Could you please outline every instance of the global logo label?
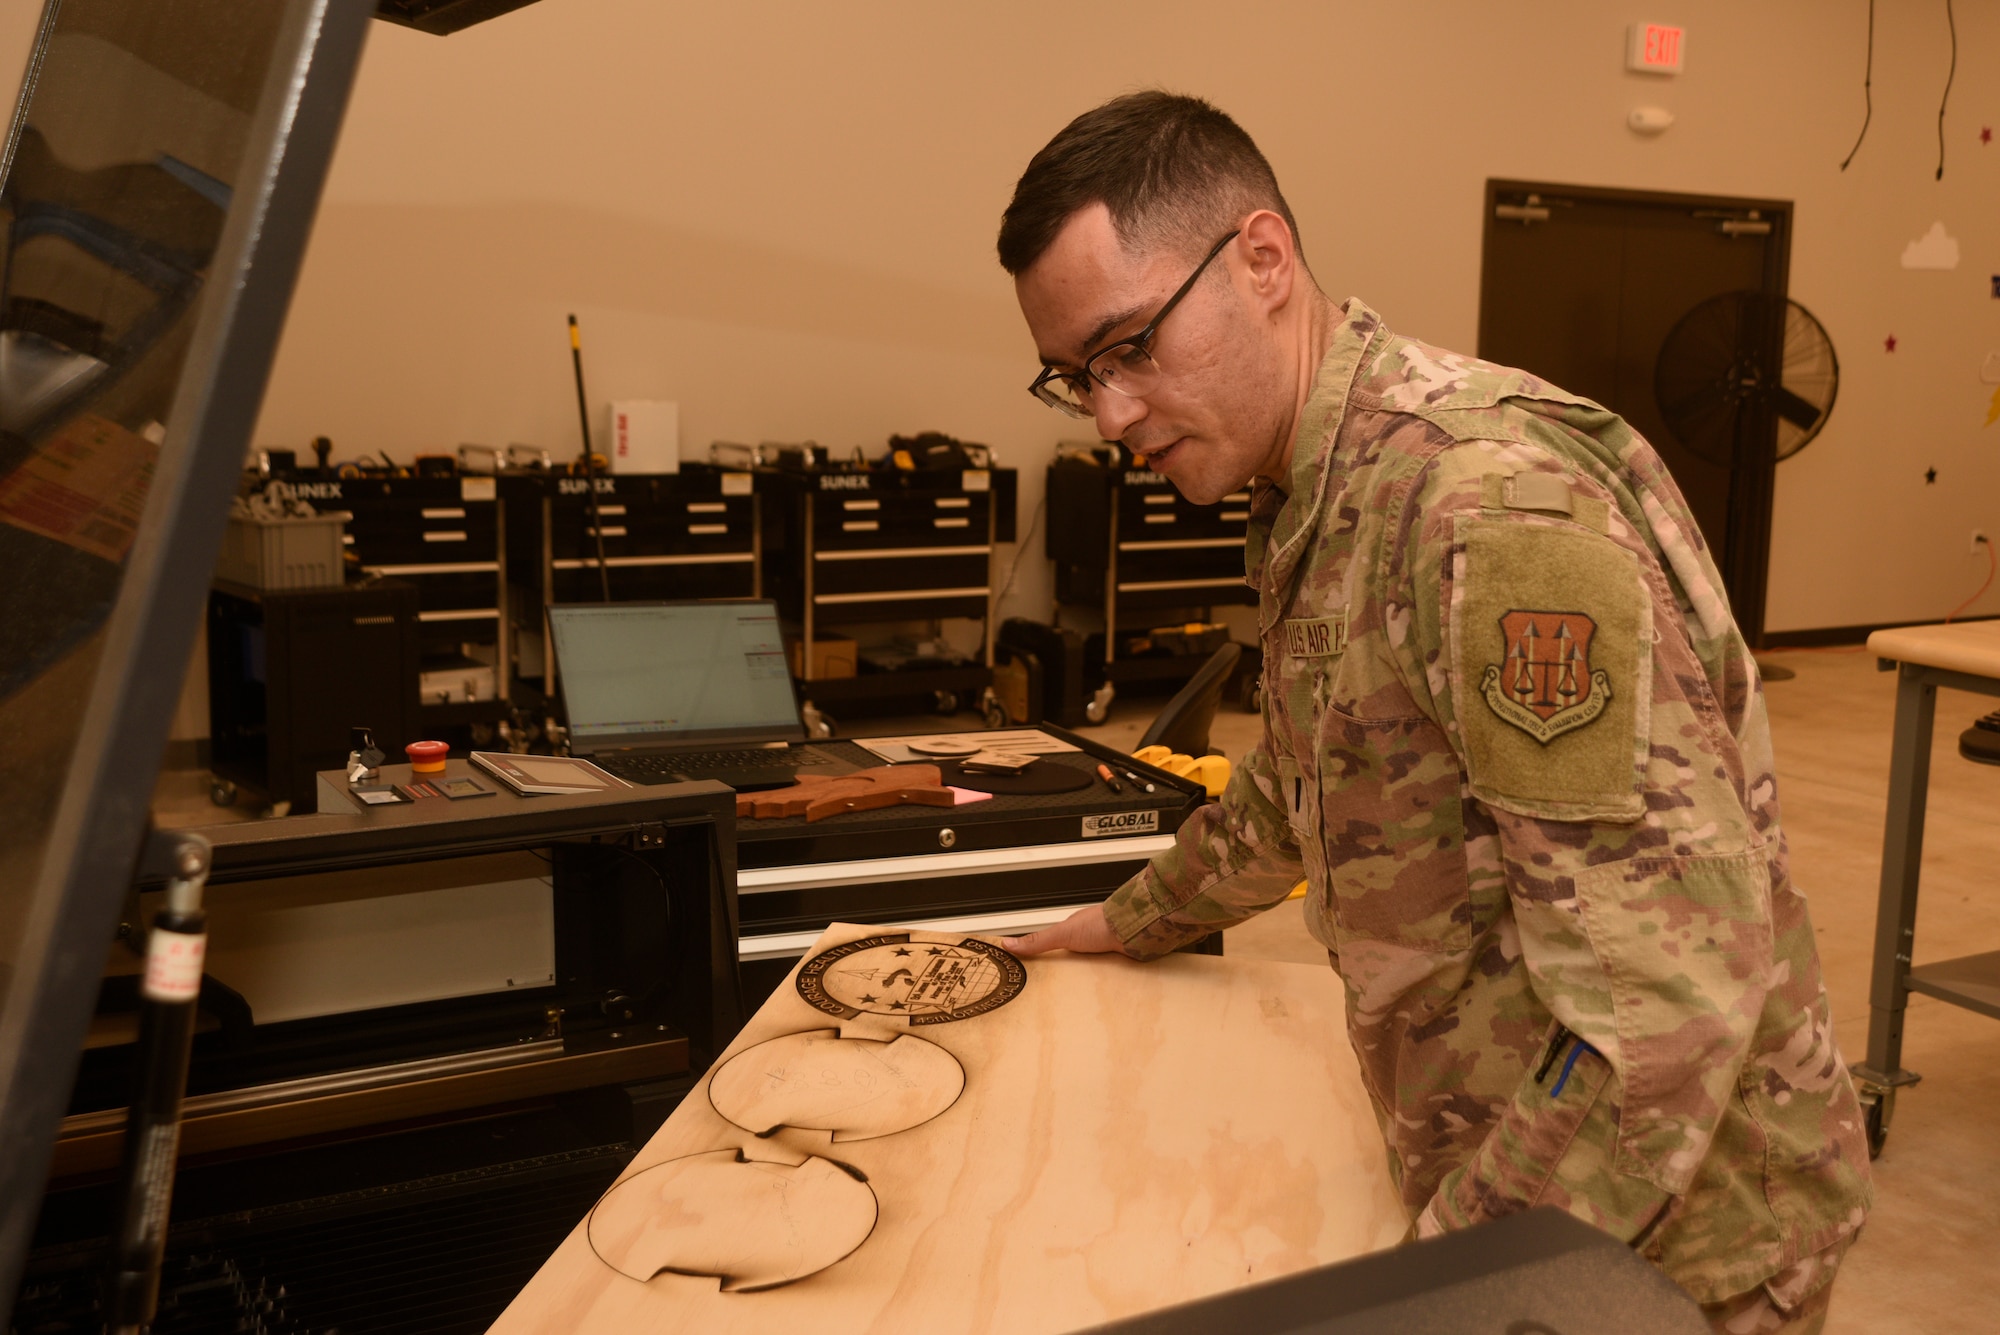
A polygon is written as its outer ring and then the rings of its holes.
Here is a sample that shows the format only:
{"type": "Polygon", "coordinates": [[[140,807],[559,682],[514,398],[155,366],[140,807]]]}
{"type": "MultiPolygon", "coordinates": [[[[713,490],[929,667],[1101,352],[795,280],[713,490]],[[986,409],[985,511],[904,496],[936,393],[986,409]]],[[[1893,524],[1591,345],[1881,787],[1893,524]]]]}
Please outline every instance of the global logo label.
{"type": "Polygon", "coordinates": [[[1134,811],[1111,814],[1088,815],[1081,818],[1081,833],[1083,838],[1091,838],[1132,835],[1158,832],[1160,814],[1156,811],[1134,811]]]}

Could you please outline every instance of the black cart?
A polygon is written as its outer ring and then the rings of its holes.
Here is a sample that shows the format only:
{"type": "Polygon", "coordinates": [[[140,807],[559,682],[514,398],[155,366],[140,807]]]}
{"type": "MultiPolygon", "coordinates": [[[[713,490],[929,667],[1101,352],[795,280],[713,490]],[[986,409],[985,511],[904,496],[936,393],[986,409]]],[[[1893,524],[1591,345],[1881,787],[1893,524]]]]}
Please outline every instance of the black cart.
{"type": "Polygon", "coordinates": [[[759,502],[751,473],[691,464],[679,473],[574,475],[542,471],[505,473],[498,478],[507,525],[506,567],[512,590],[515,671],[550,700],[555,698],[556,666],[547,652],[546,607],[560,603],[761,597],[759,502]]]}
{"type": "Polygon", "coordinates": [[[929,696],[943,713],[975,700],[995,727],[1006,721],[992,690],[995,637],[991,564],[996,543],[1014,541],[1016,478],[1014,469],[849,469],[760,469],[758,490],[765,495],[765,588],[788,620],[802,628],[800,691],[812,718],[822,718],[847,706],[929,696]],[[804,674],[810,647],[824,629],[867,623],[937,620],[950,617],[976,619],[982,626],[982,653],[973,663],[919,662],[873,671],[865,660],[852,677],[812,678],[804,674]]]}
{"type": "Polygon", "coordinates": [[[1206,621],[1215,605],[1254,605],[1256,596],[1244,579],[1244,552],[1249,516],[1249,492],[1233,493],[1214,505],[1199,505],[1184,499],[1165,476],[1130,464],[1121,453],[1109,458],[1093,453],[1063,453],[1048,467],[1046,552],[1055,565],[1056,604],[1102,618],[1102,680],[1084,709],[1089,722],[1103,722],[1120,682],[1185,679],[1200,667],[1212,645],[1196,642],[1187,653],[1120,654],[1120,643],[1132,632],[1178,621],[1206,621]]]}

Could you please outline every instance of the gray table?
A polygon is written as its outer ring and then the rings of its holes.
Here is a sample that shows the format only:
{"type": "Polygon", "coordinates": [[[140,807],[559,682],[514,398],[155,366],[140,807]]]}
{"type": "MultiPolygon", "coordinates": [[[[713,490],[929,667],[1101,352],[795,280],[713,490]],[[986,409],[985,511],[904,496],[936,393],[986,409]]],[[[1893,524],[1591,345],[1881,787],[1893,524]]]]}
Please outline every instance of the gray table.
{"type": "Polygon", "coordinates": [[[2000,620],[1951,625],[1926,625],[1875,632],[1867,642],[1884,670],[1896,670],[1898,685],[1870,998],[1871,1012],[1866,1061],[1851,1067],[1864,1103],[1871,1152],[1878,1155],[1886,1138],[1898,1090],[1921,1079],[1900,1063],[1908,996],[1916,991],[2000,1020],[2000,949],[1913,968],[1912,959],[1937,690],[1941,686],[2000,697],[2000,620]]]}

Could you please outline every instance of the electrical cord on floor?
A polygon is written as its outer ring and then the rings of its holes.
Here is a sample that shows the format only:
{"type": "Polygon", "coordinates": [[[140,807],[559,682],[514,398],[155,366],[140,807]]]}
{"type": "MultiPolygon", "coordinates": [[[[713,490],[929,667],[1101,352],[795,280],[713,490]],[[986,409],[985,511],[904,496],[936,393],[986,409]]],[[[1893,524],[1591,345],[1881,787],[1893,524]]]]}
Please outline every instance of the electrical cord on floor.
{"type": "Polygon", "coordinates": [[[1996,571],[2000,571],[2000,556],[1997,556],[1992,542],[1983,534],[1976,539],[1986,550],[1989,560],[1989,569],[1986,578],[1975,592],[1956,607],[1945,618],[1945,624],[1949,624],[1959,615],[1985,594],[1994,581],[1996,571]]]}

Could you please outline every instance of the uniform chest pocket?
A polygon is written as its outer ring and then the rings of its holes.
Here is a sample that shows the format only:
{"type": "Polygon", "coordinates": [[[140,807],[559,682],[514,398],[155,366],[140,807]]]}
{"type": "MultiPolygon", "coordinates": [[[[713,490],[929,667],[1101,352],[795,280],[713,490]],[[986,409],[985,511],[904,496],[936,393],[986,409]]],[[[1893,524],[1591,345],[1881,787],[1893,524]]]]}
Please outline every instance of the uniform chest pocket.
{"type": "Polygon", "coordinates": [[[1474,916],[1464,849],[1460,765],[1442,730],[1427,718],[1366,722],[1330,709],[1324,713],[1318,748],[1320,844],[1325,858],[1328,913],[1336,938],[1386,941],[1426,951],[1469,950],[1474,916]]]}

